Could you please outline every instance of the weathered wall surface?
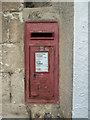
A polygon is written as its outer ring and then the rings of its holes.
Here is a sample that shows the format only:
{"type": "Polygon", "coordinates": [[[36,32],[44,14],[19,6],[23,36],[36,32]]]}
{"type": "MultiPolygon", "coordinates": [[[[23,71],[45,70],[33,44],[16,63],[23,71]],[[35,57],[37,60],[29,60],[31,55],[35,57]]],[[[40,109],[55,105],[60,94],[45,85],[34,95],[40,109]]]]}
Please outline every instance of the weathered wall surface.
{"type": "Polygon", "coordinates": [[[6,3],[2,3],[2,13],[3,11],[2,18],[2,54],[2,111],[3,117],[10,117],[15,118],[13,117],[19,118],[17,117],[23,118],[24,116],[24,118],[28,117],[28,113],[27,113],[25,104],[24,103],[24,25],[22,17],[23,4],[21,3],[8,3],[4,2],[6,3]]]}
{"type": "Polygon", "coordinates": [[[30,110],[33,118],[34,117],[39,118],[37,117],[43,118],[45,113],[50,113],[54,119],[58,116],[62,116],[66,118],[72,116],[72,88],[73,82],[72,84],[73,76],[73,67],[72,69],[73,63],[73,15],[74,17],[73,3],[55,3],[49,4],[49,6],[40,7],[38,5],[35,5],[39,7],[34,8],[24,8],[24,4],[22,3],[2,3],[2,13],[3,11],[2,18],[2,38],[3,38],[1,43],[2,47],[2,72],[1,70],[2,76],[2,96],[3,108],[2,106],[3,117],[16,117],[25,118],[30,117],[30,110]],[[60,55],[59,56],[60,69],[59,90],[59,102],[56,104],[25,104],[24,95],[24,43],[24,22],[27,20],[57,20],[59,24],[60,31],[59,46],[60,55]]]}
{"type": "Polygon", "coordinates": [[[73,90],[73,118],[88,118],[88,104],[89,102],[90,103],[89,101],[88,103],[88,3],[86,1],[85,3],[83,2],[80,3],[76,2],[75,5],[74,10],[75,8],[74,27],[75,36],[74,41],[74,62],[73,66],[74,64],[73,83],[73,87],[74,85],[73,90]]]}
{"type": "MultiPolygon", "coordinates": [[[[2,73],[0,71],[0,120],[2,117],[2,80],[1,82],[2,78],[2,73]]],[[[0,28],[2,28],[2,13],[1,15],[2,9],[2,3],[0,1],[0,28]]],[[[2,54],[1,49],[2,48],[0,44],[0,69],[1,67],[2,56],[1,52],[2,54]]],[[[0,43],[2,39],[2,29],[0,29],[0,43]]]]}
{"type": "Polygon", "coordinates": [[[90,59],[90,49],[89,51],[90,45],[90,39],[89,41],[90,37],[90,11],[89,13],[90,7],[90,0],[88,3],[88,116],[89,120],[90,120],[90,103],[89,105],[90,101],[90,79],[89,81],[90,75],[90,61],[89,63],[90,59]]]}

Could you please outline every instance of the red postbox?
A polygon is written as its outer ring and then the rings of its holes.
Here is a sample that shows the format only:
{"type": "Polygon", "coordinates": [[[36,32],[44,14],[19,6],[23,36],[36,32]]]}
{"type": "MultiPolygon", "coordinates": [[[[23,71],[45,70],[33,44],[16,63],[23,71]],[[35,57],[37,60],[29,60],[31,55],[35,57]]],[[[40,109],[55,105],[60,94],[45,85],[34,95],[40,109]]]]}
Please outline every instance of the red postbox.
{"type": "Polygon", "coordinates": [[[25,99],[26,103],[55,103],[58,101],[59,97],[59,26],[57,22],[55,21],[49,21],[51,22],[45,21],[38,21],[36,22],[25,22],[25,99]]]}

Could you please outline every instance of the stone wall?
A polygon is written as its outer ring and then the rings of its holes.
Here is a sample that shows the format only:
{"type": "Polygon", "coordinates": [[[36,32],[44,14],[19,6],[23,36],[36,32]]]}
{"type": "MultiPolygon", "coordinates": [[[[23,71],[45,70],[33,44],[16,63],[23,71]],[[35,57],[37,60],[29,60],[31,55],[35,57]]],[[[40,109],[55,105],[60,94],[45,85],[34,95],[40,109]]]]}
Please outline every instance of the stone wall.
{"type": "Polygon", "coordinates": [[[37,3],[36,7],[34,2],[34,7],[28,8],[24,8],[24,3],[12,3],[7,2],[9,3],[4,2],[6,3],[2,3],[2,40],[0,44],[1,44],[2,48],[2,71],[1,69],[2,77],[2,109],[3,117],[6,118],[27,118],[31,116],[33,119],[34,117],[39,118],[37,117],[43,118],[46,112],[54,118],[58,117],[57,116],[61,117],[70,118],[72,115],[72,91],[73,67],[72,69],[73,63],[73,15],[74,17],[73,3],[49,3],[49,5],[47,5],[43,6],[42,3],[40,8],[37,3]],[[56,104],[25,104],[24,95],[25,76],[24,75],[24,22],[27,21],[31,21],[34,20],[57,20],[59,24],[60,33],[59,42],[59,52],[60,50],[59,61],[60,76],[59,83],[59,102],[56,104]]]}
{"type": "MultiPolygon", "coordinates": [[[[2,117],[2,73],[0,71],[0,120],[2,117]]],[[[2,3],[0,1],[0,28],[2,28],[2,3]]],[[[2,47],[1,46],[3,45],[0,45],[0,69],[1,67],[2,55],[2,50],[1,52],[2,47]]],[[[2,29],[0,29],[0,43],[2,39],[2,29]]]]}

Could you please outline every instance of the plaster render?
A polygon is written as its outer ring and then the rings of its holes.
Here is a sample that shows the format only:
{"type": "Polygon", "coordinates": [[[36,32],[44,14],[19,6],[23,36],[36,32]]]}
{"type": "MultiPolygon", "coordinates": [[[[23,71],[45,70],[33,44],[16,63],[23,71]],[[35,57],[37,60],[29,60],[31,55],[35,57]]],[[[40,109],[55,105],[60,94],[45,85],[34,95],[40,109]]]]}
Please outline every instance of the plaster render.
{"type": "Polygon", "coordinates": [[[74,58],[73,71],[74,69],[73,76],[73,113],[72,117],[75,118],[88,118],[88,4],[87,2],[83,3],[77,3],[79,2],[75,3],[74,4],[74,9],[75,13],[74,20],[74,58]]]}
{"type": "MultiPolygon", "coordinates": [[[[33,8],[24,9],[23,14],[24,19],[25,21],[29,20],[27,21],[49,20],[57,20],[59,24],[59,31],[60,29],[59,36],[60,34],[59,41],[59,52],[60,50],[59,61],[60,65],[59,66],[60,71],[59,86],[59,100],[60,98],[58,105],[59,105],[61,109],[60,110],[61,115],[66,118],[71,118],[72,114],[71,115],[72,107],[72,83],[73,85],[72,81],[73,77],[72,74],[73,67],[72,69],[73,60],[72,56],[73,52],[73,14],[73,3],[56,3],[54,7],[40,8],[33,8]]],[[[36,107],[37,109],[32,113],[35,114],[36,114],[39,107],[37,104],[36,107]]],[[[33,107],[31,107],[31,112],[34,106],[35,105],[29,105],[33,107]]],[[[55,105],[49,104],[52,106],[51,108],[55,107],[55,105]]],[[[53,110],[54,109],[51,109],[51,113],[53,113],[53,110]]],[[[45,104],[44,106],[40,105],[43,107],[45,108],[45,104]]],[[[55,115],[54,113],[54,117],[55,115]]],[[[47,112],[47,109],[46,110],[47,112]]],[[[54,112],[55,113],[55,111],[54,112]]]]}

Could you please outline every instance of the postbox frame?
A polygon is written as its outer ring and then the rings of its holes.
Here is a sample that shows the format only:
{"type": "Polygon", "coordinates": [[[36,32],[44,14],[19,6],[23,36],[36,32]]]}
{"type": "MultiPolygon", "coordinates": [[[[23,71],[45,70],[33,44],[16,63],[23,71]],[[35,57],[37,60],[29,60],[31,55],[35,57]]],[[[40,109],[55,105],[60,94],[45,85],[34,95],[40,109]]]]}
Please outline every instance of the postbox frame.
{"type": "MultiPolygon", "coordinates": [[[[55,44],[51,43],[52,44],[47,44],[47,43],[44,45],[43,44],[37,45],[37,43],[32,42],[32,44],[30,45],[29,41],[28,43],[29,40],[27,40],[27,27],[26,29],[27,24],[34,23],[57,23],[57,29],[58,33],[57,36],[57,40],[58,42],[56,43],[59,43],[59,26],[57,21],[26,21],[25,24],[24,28],[25,30],[25,35],[24,33],[25,41],[24,47],[25,53],[25,103],[57,103],[59,100],[59,44],[56,44],[56,47],[55,44]],[[44,100],[40,99],[42,100],[38,99],[30,99],[30,68],[28,67],[31,67],[27,65],[29,65],[29,61],[30,57],[29,54],[30,48],[32,46],[33,47],[37,46],[35,47],[39,46],[45,46],[49,47],[50,46],[54,46],[56,48],[57,45],[57,52],[58,50],[57,54],[57,58],[58,58],[56,66],[57,68],[58,73],[57,71],[57,77],[56,81],[55,86],[57,86],[55,93],[55,95],[54,99],[50,99],[46,100],[42,99],[44,100]]],[[[51,30],[50,32],[52,32],[51,30]]],[[[35,41],[34,39],[33,41],[35,41]]]]}

